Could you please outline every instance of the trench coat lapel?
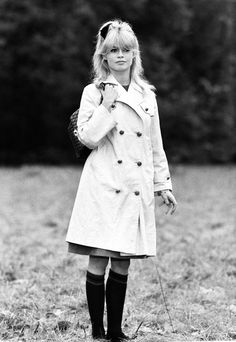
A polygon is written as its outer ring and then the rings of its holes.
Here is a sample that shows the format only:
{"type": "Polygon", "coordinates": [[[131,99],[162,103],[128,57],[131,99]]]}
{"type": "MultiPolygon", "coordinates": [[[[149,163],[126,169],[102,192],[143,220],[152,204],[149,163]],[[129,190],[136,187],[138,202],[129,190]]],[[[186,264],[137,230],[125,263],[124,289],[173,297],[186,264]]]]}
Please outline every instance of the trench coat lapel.
{"type": "Polygon", "coordinates": [[[117,102],[125,103],[126,104],[130,107],[138,114],[141,119],[143,119],[143,116],[148,115],[145,113],[145,109],[146,105],[144,99],[143,92],[139,85],[137,84],[132,80],[128,89],[128,91],[126,91],[123,87],[115,78],[111,73],[103,83],[109,83],[114,84],[117,86],[117,90],[119,95],[117,99],[117,102]]]}

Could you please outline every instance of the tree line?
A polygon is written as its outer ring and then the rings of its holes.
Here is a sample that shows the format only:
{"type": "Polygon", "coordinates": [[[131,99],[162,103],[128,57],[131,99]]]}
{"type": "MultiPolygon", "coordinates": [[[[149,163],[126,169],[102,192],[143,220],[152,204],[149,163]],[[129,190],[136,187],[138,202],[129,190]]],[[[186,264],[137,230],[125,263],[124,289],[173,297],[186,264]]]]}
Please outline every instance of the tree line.
{"type": "MultiPolygon", "coordinates": [[[[71,163],[76,162],[67,132],[68,118],[78,106],[83,87],[91,81],[91,59],[93,54],[98,27],[107,20],[118,18],[130,22],[139,39],[145,75],[156,88],[164,143],[169,160],[173,162],[202,163],[224,163],[236,161],[236,140],[235,136],[236,120],[235,76],[236,58],[236,3],[231,0],[139,0],[135,1],[117,0],[71,0],[67,2],[63,0],[20,0],[1,0],[0,5],[0,158],[0,164],[39,163],[71,163]]],[[[88,152],[86,150],[79,161],[83,161],[88,152]]]]}

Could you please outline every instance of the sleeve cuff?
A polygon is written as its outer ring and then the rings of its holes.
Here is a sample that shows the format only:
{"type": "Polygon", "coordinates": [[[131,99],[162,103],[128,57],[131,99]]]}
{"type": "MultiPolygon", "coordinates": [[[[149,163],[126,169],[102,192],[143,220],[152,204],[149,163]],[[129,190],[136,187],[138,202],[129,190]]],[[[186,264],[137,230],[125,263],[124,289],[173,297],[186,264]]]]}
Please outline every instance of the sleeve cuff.
{"type": "Polygon", "coordinates": [[[172,192],[172,185],[171,180],[167,180],[169,181],[163,182],[154,183],[154,192],[164,190],[171,190],[172,192]]]}

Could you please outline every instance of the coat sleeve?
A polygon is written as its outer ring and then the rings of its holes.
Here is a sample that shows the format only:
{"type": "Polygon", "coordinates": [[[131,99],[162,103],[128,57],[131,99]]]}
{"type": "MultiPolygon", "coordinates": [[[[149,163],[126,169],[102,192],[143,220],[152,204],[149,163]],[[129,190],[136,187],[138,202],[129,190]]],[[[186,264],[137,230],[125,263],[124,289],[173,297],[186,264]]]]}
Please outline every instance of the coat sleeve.
{"type": "Polygon", "coordinates": [[[165,152],[163,146],[160,123],[158,108],[156,99],[154,94],[154,114],[153,121],[151,127],[151,138],[153,154],[154,174],[154,191],[158,191],[166,189],[172,190],[172,184],[169,170],[168,163],[165,152]]]}
{"type": "Polygon", "coordinates": [[[101,98],[101,94],[98,94],[97,90],[93,84],[92,84],[85,87],[82,94],[77,123],[78,133],[78,137],[81,142],[89,148],[92,149],[96,148],[111,129],[113,129],[117,124],[112,114],[102,104],[98,105],[101,98]]]}

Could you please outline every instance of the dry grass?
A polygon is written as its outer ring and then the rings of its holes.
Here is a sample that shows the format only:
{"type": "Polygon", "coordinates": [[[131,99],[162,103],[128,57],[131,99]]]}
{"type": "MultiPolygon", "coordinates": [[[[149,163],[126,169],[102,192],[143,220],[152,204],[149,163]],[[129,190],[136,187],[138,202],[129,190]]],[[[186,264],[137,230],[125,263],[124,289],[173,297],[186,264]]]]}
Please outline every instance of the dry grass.
{"type": "MultiPolygon", "coordinates": [[[[161,211],[157,213],[158,229],[158,258],[132,261],[127,297],[124,315],[126,332],[133,335],[141,323],[136,342],[212,340],[225,340],[236,339],[236,244],[235,233],[236,167],[193,167],[175,166],[173,170],[175,193],[180,206],[174,216],[165,216],[161,211]],[[165,309],[158,279],[157,269],[160,273],[167,303],[174,329],[174,333],[165,309]]],[[[81,170],[79,168],[32,167],[25,166],[17,169],[5,168],[0,169],[1,184],[0,211],[1,241],[0,248],[0,341],[61,341],[66,342],[91,341],[84,286],[87,261],[87,257],[67,254],[67,247],[64,240],[81,170]]]]}

